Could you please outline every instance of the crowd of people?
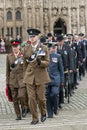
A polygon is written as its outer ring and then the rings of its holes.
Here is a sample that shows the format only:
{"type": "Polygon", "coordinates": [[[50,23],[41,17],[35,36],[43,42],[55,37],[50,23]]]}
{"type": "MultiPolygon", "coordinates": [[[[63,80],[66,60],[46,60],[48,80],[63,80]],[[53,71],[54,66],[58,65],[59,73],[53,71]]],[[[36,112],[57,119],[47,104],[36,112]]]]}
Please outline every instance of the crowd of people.
{"type": "Polygon", "coordinates": [[[39,121],[39,119],[37,107],[38,106],[40,111],[41,117],[40,119],[43,123],[46,119],[46,117],[51,118],[55,115],[53,114],[58,115],[59,110],[62,109],[62,105],[66,97],[68,100],[68,104],[70,101],[70,97],[74,95],[76,88],[77,90],[79,84],[79,80],[83,80],[82,79],[87,71],[87,40],[86,36],[82,33],[73,35],[72,34],[68,34],[64,36],[55,34],[54,36],[50,33],[47,34],[47,36],[42,36],[40,30],[36,29],[29,29],[27,30],[29,37],[28,41],[24,42],[20,42],[22,41],[17,39],[11,41],[12,48],[12,52],[11,53],[7,55],[6,66],[6,93],[9,100],[9,101],[13,101],[14,107],[15,112],[17,117],[16,120],[20,120],[25,117],[26,117],[26,114],[30,111],[32,118],[31,125],[36,125],[39,121]]]}

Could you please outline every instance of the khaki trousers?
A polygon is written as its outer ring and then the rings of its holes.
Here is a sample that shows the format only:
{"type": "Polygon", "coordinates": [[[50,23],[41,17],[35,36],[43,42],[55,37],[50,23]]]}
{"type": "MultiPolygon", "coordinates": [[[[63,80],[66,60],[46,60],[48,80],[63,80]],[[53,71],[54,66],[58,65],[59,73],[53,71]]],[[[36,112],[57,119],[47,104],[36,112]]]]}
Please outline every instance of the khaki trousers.
{"type": "Polygon", "coordinates": [[[25,108],[26,104],[25,103],[25,96],[26,88],[25,87],[23,88],[17,88],[11,89],[13,101],[14,107],[15,112],[18,117],[22,115],[21,114],[20,106],[21,104],[21,108],[25,108]]]}
{"type": "Polygon", "coordinates": [[[41,115],[47,114],[46,113],[46,104],[45,89],[45,85],[37,85],[34,83],[33,85],[27,84],[27,91],[29,100],[28,100],[30,111],[32,115],[32,120],[35,121],[40,120],[38,119],[37,104],[38,104],[40,111],[41,115]]]}

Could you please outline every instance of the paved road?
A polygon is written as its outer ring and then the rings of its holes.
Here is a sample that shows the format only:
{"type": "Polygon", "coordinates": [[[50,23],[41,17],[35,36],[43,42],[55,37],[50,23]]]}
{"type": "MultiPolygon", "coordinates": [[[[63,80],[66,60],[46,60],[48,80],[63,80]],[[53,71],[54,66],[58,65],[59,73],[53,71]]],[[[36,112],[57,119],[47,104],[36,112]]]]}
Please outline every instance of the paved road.
{"type": "Polygon", "coordinates": [[[6,97],[5,94],[5,71],[6,67],[5,64],[6,59],[6,55],[0,54],[0,130],[46,130],[44,129],[49,130],[87,130],[87,74],[85,77],[80,83],[77,90],[75,92],[74,96],[71,97],[70,105],[69,103],[68,105],[67,100],[65,100],[65,103],[63,105],[63,109],[59,111],[59,112],[58,116],[56,116],[52,119],[47,119],[45,123],[39,123],[38,125],[32,126],[30,124],[31,119],[31,115],[29,113],[26,118],[20,121],[15,121],[15,115],[13,107],[13,104],[8,102],[6,97]]]}

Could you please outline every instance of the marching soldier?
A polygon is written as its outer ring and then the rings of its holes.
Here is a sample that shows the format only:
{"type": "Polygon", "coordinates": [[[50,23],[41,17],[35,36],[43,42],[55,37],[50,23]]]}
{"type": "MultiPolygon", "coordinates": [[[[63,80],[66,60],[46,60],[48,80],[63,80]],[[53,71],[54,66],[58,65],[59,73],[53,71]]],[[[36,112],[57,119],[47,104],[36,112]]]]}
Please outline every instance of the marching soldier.
{"type": "Polygon", "coordinates": [[[68,36],[68,44],[70,48],[71,53],[72,67],[72,73],[70,73],[70,79],[71,89],[71,93],[72,91],[71,96],[74,92],[74,89],[77,89],[76,84],[76,78],[77,68],[76,63],[77,65],[77,53],[76,53],[74,44],[73,40],[73,36],[74,35],[70,34],[68,36]]]}
{"type": "Polygon", "coordinates": [[[61,55],[57,54],[57,47],[54,43],[54,45],[51,45],[50,49],[49,47],[50,59],[50,63],[48,69],[48,71],[51,81],[52,82],[48,83],[47,88],[47,94],[46,92],[47,96],[47,106],[48,118],[53,118],[53,114],[57,115],[58,113],[59,97],[59,93],[60,85],[62,85],[63,87],[64,83],[64,73],[62,60],[61,55]]]}
{"type": "Polygon", "coordinates": [[[53,37],[51,33],[48,33],[47,36],[48,39],[45,41],[49,42],[52,42],[53,38],[53,37]]]}
{"type": "MultiPolygon", "coordinates": [[[[57,53],[59,53],[61,55],[63,62],[64,72],[65,73],[64,76],[65,81],[64,79],[65,83],[64,85],[65,89],[65,97],[69,96],[67,94],[67,89],[66,82],[68,79],[69,88],[68,86],[69,95],[70,93],[71,88],[70,83],[70,79],[69,81],[68,77],[69,79],[68,72],[72,72],[72,60],[71,62],[72,58],[71,60],[71,54],[70,47],[68,45],[64,44],[63,36],[61,35],[59,35],[57,39],[58,40],[58,44],[57,53]]],[[[63,92],[63,88],[61,85],[60,89],[59,98],[59,105],[60,103],[59,107],[61,108],[61,103],[64,103],[64,96],[63,92]]]]}
{"type": "Polygon", "coordinates": [[[22,59],[23,55],[21,51],[20,50],[20,42],[15,40],[14,39],[11,43],[12,47],[12,53],[7,55],[6,68],[6,82],[7,86],[11,89],[12,96],[14,107],[15,112],[17,117],[16,120],[21,120],[21,112],[22,110],[22,117],[25,117],[27,113],[27,109],[25,101],[26,97],[26,90],[25,86],[23,82],[23,61],[22,59]],[[21,105],[21,110],[20,108],[20,103],[21,105]]]}
{"type": "Polygon", "coordinates": [[[27,31],[31,40],[31,44],[25,47],[24,52],[23,58],[24,64],[24,83],[26,84],[27,88],[28,96],[29,100],[29,104],[31,115],[32,113],[32,118],[31,125],[34,125],[38,123],[39,121],[39,119],[37,109],[37,102],[40,110],[41,116],[41,122],[44,122],[46,119],[46,105],[45,88],[45,84],[51,81],[50,80],[46,67],[47,68],[49,64],[49,54],[46,46],[42,45],[42,47],[38,42],[40,31],[36,29],[28,29],[27,31]]]}
{"type": "Polygon", "coordinates": [[[82,57],[82,66],[81,64],[79,71],[80,75],[80,79],[81,81],[81,76],[85,76],[85,67],[86,53],[85,54],[86,50],[85,52],[86,47],[85,49],[83,38],[84,34],[82,33],[80,33],[79,36],[79,41],[78,45],[80,49],[82,57]]]}

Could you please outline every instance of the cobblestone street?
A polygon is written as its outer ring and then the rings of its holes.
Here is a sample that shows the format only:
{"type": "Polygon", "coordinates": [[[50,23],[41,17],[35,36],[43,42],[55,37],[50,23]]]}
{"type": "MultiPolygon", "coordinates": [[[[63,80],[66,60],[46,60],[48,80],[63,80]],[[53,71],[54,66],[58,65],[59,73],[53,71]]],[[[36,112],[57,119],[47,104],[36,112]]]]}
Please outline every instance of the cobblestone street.
{"type": "Polygon", "coordinates": [[[80,84],[77,90],[75,90],[75,94],[70,98],[70,104],[68,104],[66,99],[65,98],[65,103],[63,105],[63,109],[59,111],[59,112],[58,116],[56,116],[52,119],[47,119],[45,123],[39,123],[38,125],[32,126],[30,124],[31,119],[31,115],[29,113],[26,118],[20,121],[16,121],[15,118],[16,118],[15,115],[13,107],[13,104],[8,102],[6,97],[5,94],[5,84],[6,86],[5,79],[5,72],[6,68],[5,64],[6,60],[6,54],[0,54],[0,130],[42,130],[40,129],[45,130],[43,129],[50,130],[87,130],[87,73],[86,75],[83,79],[83,80],[79,82],[80,84]]]}

